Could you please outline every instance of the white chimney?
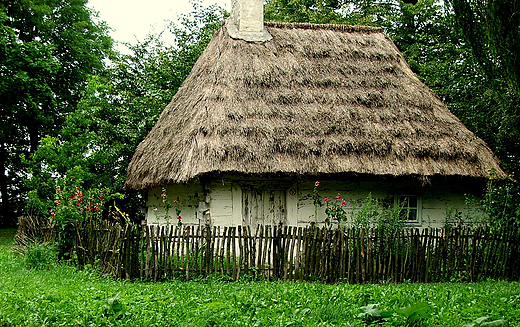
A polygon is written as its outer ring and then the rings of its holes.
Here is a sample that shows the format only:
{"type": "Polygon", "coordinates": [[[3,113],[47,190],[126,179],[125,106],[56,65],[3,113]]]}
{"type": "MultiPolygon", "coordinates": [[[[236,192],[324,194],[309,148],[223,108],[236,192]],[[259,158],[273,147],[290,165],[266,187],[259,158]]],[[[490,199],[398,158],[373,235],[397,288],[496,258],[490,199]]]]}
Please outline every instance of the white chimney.
{"type": "Polygon", "coordinates": [[[249,42],[263,42],[271,40],[272,36],[267,31],[264,26],[263,20],[264,18],[264,7],[263,0],[232,0],[232,4],[231,15],[226,24],[227,26],[228,32],[232,38],[245,40],[249,42]]]}

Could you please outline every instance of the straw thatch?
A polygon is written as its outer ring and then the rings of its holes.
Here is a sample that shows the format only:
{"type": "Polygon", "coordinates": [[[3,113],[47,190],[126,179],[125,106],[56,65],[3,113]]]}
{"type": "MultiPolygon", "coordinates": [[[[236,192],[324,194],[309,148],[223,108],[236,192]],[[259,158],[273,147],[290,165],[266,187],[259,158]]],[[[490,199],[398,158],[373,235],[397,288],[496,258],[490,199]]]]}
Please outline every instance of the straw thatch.
{"type": "Polygon", "coordinates": [[[263,43],[250,43],[230,38],[224,25],[215,35],[179,91],[163,112],[156,125],[137,149],[128,169],[127,187],[145,188],[184,182],[208,173],[227,172],[246,174],[297,174],[316,175],[349,173],[394,176],[448,176],[487,177],[489,167],[495,169],[499,177],[504,174],[489,148],[457,119],[428,87],[415,76],[391,40],[379,28],[329,25],[266,23],[273,40],[263,43]]]}

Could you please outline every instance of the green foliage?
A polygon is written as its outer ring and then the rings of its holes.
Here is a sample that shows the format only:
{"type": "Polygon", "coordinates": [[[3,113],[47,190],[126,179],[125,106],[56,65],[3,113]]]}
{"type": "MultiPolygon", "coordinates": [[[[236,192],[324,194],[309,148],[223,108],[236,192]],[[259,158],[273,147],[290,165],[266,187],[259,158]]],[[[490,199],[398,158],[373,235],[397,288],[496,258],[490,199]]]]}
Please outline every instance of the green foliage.
{"type": "Polygon", "coordinates": [[[325,203],[326,224],[335,223],[339,225],[351,224],[353,227],[362,228],[371,228],[375,227],[383,229],[395,230],[403,228],[405,224],[406,213],[403,209],[402,205],[399,204],[395,206],[377,198],[373,198],[370,192],[367,197],[361,201],[350,201],[350,211],[347,205],[347,200],[343,199],[341,195],[337,195],[334,199],[328,197],[322,198],[319,194],[318,190],[319,182],[316,182],[313,192],[314,205],[316,213],[318,207],[325,203]]]}
{"type": "Polygon", "coordinates": [[[495,229],[508,228],[520,228],[520,184],[510,176],[510,179],[505,181],[497,180],[494,177],[494,173],[492,172],[488,181],[486,190],[480,203],[483,211],[486,215],[485,220],[486,224],[491,228],[495,229]]]}
{"type": "Polygon", "coordinates": [[[431,317],[432,308],[425,302],[417,302],[395,310],[397,314],[402,316],[406,318],[405,326],[421,326],[423,322],[431,317]]]}
{"type": "Polygon", "coordinates": [[[33,191],[31,205],[40,214],[45,214],[53,208],[55,186],[59,180],[74,177],[82,180],[82,188],[89,190],[109,188],[111,192],[118,192],[124,195],[124,200],[118,199],[118,207],[124,208],[128,216],[135,221],[142,219],[140,209],[145,201],[140,191],[125,190],[126,169],[137,146],[146,136],[157,120],[159,115],[178,89],[205,47],[222,16],[222,12],[213,6],[185,17],[182,26],[171,25],[175,45],[166,47],[160,40],[159,35],[151,35],[144,41],[135,45],[129,45],[130,54],[120,54],[112,56],[112,63],[102,74],[90,76],[83,96],[76,110],[68,115],[57,136],[48,136],[43,139],[37,151],[25,160],[31,176],[25,185],[33,191]]]}
{"type": "Polygon", "coordinates": [[[71,183],[61,180],[61,185],[56,186],[55,208],[50,210],[50,215],[53,220],[62,225],[66,224],[84,222],[94,220],[101,220],[103,217],[103,211],[106,207],[108,202],[113,199],[123,197],[119,194],[111,194],[109,189],[100,189],[96,188],[86,189],[81,188],[81,182],[71,183]]]}
{"type": "Polygon", "coordinates": [[[518,13],[520,6],[520,0],[488,0],[480,1],[458,0],[447,1],[454,9],[457,26],[471,50],[472,57],[481,76],[478,80],[473,79],[477,84],[483,86],[482,94],[474,93],[473,105],[478,124],[477,134],[482,135],[502,161],[507,170],[516,176],[520,171],[520,128],[520,113],[518,109],[520,105],[520,57],[516,54],[520,53],[520,17],[518,13]],[[489,132],[485,134],[480,131],[489,132]]]}
{"type": "Polygon", "coordinates": [[[356,317],[361,319],[369,325],[376,324],[383,324],[386,322],[390,323],[394,322],[393,326],[396,324],[410,327],[415,326],[422,326],[422,323],[432,317],[432,308],[426,302],[419,302],[391,310],[381,311],[380,308],[381,304],[369,304],[360,308],[361,312],[356,317]],[[402,323],[399,323],[397,316],[402,316],[406,320],[402,323]]]}
{"type": "Polygon", "coordinates": [[[368,305],[361,307],[360,306],[361,313],[359,313],[357,317],[362,319],[369,324],[375,323],[377,322],[388,321],[390,317],[394,316],[393,315],[393,311],[383,311],[379,310],[380,304],[368,304],[368,305]]]}
{"type": "MultiPolygon", "coordinates": [[[[68,265],[54,265],[48,270],[29,270],[25,268],[23,257],[13,255],[7,245],[0,247],[0,298],[2,302],[0,313],[0,325],[17,326],[200,326],[216,325],[225,326],[368,326],[367,320],[358,317],[362,307],[374,303],[380,303],[379,310],[393,312],[392,316],[384,320],[375,321],[371,326],[406,326],[408,317],[395,312],[401,308],[416,307],[407,309],[409,314],[413,310],[421,315],[421,303],[428,303],[430,316],[422,317],[421,326],[461,326],[476,321],[481,317],[491,317],[481,322],[506,321],[511,327],[520,324],[520,284],[516,282],[503,282],[420,284],[356,285],[340,284],[265,282],[237,282],[233,283],[211,280],[192,282],[175,281],[156,283],[118,281],[100,277],[90,269],[80,270],[68,265]]],[[[8,244],[0,239],[0,244],[8,244]]]]}
{"type": "Polygon", "coordinates": [[[0,130],[0,191],[2,198],[2,215],[9,218],[23,200],[25,189],[21,181],[27,174],[19,155],[35,152],[42,135],[56,135],[64,116],[74,110],[86,85],[87,76],[103,69],[103,59],[111,48],[111,40],[107,35],[106,25],[94,23],[84,0],[44,0],[38,1],[10,0],[0,2],[0,55],[2,62],[0,69],[0,105],[1,109],[0,130]]]}
{"type": "Polygon", "coordinates": [[[489,320],[489,317],[481,317],[476,319],[475,320],[475,321],[469,324],[464,325],[463,327],[478,327],[483,326],[481,327],[487,326],[485,327],[500,326],[508,326],[507,321],[499,319],[501,320],[486,321],[489,320]]]}
{"type": "Polygon", "coordinates": [[[34,243],[27,246],[24,250],[24,260],[25,266],[29,269],[42,270],[51,268],[57,264],[58,256],[57,250],[55,245],[34,243]]]}
{"type": "Polygon", "coordinates": [[[345,22],[345,17],[340,13],[336,11],[343,6],[343,0],[328,0],[324,1],[308,0],[301,1],[281,0],[269,0],[265,6],[265,20],[270,21],[289,21],[294,22],[317,23],[327,22],[332,23],[338,23],[345,22]]]}
{"type": "Polygon", "coordinates": [[[382,229],[394,230],[401,229],[405,226],[405,219],[407,215],[406,211],[403,210],[402,204],[390,204],[386,201],[372,197],[370,192],[366,199],[361,204],[359,210],[354,204],[352,208],[352,226],[360,228],[372,228],[376,227],[382,229]]]}
{"type": "Polygon", "coordinates": [[[159,219],[163,218],[168,226],[172,220],[177,219],[177,224],[179,227],[182,226],[182,219],[180,205],[178,199],[170,200],[165,188],[162,188],[160,196],[158,198],[161,202],[162,212],[162,216],[159,212],[159,208],[155,207],[151,210],[155,215],[157,220],[161,220],[159,219]],[[175,206],[175,216],[170,216],[170,209],[175,206]]]}

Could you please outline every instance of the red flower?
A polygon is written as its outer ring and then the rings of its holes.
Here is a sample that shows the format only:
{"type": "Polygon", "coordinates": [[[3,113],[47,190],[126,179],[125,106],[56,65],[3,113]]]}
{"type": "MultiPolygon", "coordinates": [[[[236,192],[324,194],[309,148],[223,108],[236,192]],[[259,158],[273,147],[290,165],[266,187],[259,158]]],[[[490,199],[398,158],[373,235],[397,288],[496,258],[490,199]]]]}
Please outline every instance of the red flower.
{"type": "Polygon", "coordinates": [[[173,200],[173,203],[177,203],[178,201],[177,200],[173,200]]]}
{"type": "Polygon", "coordinates": [[[78,197],[83,197],[84,195],[85,194],[81,191],[80,191],[77,193],[78,197]]]}
{"type": "Polygon", "coordinates": [[[324,201],[326,204],[329,200],[329,199],[327,196],[325,199],[324,197],[324,201]]]}
{"type": "Polygon", "coordinates": [[[100,196],[100,200],[105,201],[105,197],[104,196],[100,196]]]}
{"type": "Polygon", "coordinates": [[[75,198],[75,195],[70,195],[70,198],[73,199],[75,198]]]}
{"type": "Polygon", "coordinates": [[[346,205],[346,201],[342,201],[341,204],[341,206],[345,206],[346,205]]]}
{"type": "Polygon", "coordinates": [[[183,218],[180,216],[178,216],[177,219],[180,220],[183,218]]]}
{"type": "Polygon", "coordinates": [[[336,196],[335,200],[338,201],[342,200],[341,199],[341,196],[336,196]]]}
{"type": "Polygon", "coordinates": [[[315,182],[315,187],[318,187],[320,184],[320,182],[318,181],[315,182]]]}

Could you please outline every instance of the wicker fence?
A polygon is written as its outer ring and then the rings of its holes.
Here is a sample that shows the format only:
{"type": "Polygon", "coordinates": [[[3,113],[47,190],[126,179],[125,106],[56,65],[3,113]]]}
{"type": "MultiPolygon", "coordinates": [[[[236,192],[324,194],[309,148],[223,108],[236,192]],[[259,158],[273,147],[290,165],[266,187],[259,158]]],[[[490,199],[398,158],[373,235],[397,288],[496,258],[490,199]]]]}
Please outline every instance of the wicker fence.
{"type": "Polygon", "coordinates": [[[387,281],[398,282],[430,282],[455,280],[476,281],[486,278],[520,280],[520,235],[518,231],[508,230],[494,232],[484,229],[475,230],[463,229],[405,229],[396,231],[376,229],[342,229],[259,226],[254,236],[247,227],[203,228],[199,227],[155,226],[126,227],[110,226],[104,223],[90,223],[76,228],[74,245],[80,265],[90,264],[96,266],[104,273],[110,274],[118,278],[158,280],[177,278],[188,280],[197,277],[212,276],[237,280],[242,277],[292,281],[315,280],[326,282],[375,283],[387,281]]]}

